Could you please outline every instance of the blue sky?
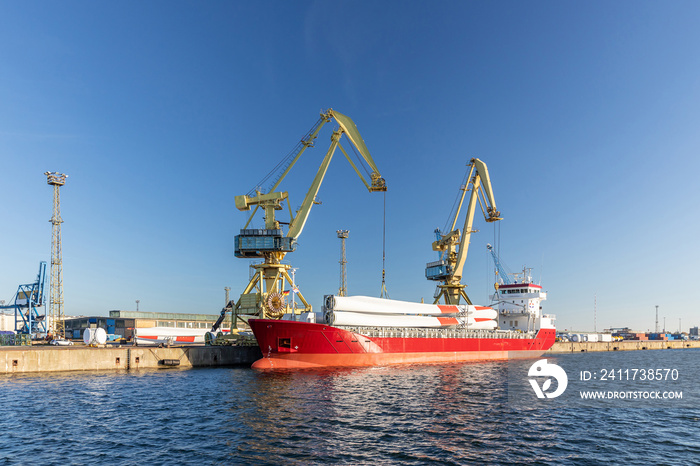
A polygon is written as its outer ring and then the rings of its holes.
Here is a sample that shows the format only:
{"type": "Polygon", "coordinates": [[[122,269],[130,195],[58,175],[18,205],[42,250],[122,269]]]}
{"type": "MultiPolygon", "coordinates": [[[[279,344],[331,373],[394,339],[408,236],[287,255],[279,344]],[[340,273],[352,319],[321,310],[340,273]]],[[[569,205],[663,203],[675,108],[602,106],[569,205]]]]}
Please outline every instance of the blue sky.
{"type": "MultiPolygon", "coordinates": [[[[0,219],[0,299],[10,300],[19,284],[34,281],[40,260],[50,261],[51,193],[43,172],[59,171],[70,175],[62,192],[65,313],[103,315],[115,308],[153,311],[218,313],[228,285],[236,297],[248,281],[248,261],[233,257],[233,238],[248,218],[234,207],[234,196],[248,192],[306,133],[323,109],[332,107],[354,119],[387,184],[387,285],[392,299],[431,300],[435,285],[424,278],[425,263],[434,260],[433,230],[444,225],[471,156],[488,163],[500,212],[500,257],[515,272],[527,264],[550,295],[544,310],[557,315],[559,328],[592,330],[595,295],[598,329],[615,325],[654,330],[655,304],[668,330],[700,324],[694,293],[700,251],[696,239],[699,226],[700,76],[700,3],[679,1],[559,2],[552,1],[436,2],[0,2],[0,219]]],[[[383,195],[368,193],[340,153],[336,155],[295,252],[288,256],[303,294],[318,308],[323,295],[338,291],[339,229],[351,230],[347,245],[349,294],[378,295],[381,288],[383,195]]],[[[473,301],[486,304],[494,282],[485,243],[494,241],[494,227],[478,219],[464,273],[473,301]]],[[[330,124],[283,185],[295,209],[301,202],[329,143],[330,124]]]]}

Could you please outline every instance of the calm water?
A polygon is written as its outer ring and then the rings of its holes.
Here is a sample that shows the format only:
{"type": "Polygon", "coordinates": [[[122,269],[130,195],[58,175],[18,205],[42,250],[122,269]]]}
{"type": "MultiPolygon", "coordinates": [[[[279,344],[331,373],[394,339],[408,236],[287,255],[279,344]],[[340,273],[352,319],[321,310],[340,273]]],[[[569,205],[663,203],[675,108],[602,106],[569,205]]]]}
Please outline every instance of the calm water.
{"type": "MultiPolygon", "coordinates": [[[[696,393],[686,394],[683,408],[548,408],[534,398],[531,404],[514,404],[508,400],[508,362],[479,363],[262,373],[243,368],[169,369],[122,373],[73,373],[33,376],[0,376],[0,392],[3,396],[0,445],[0,464],[287,464],[331,463],[382,464],[560,463],[581,464],[617,463],[624,464],[698,464],[700,460],[700,396],[696,393]]],[[[679,368],[683,377],[698,379],[699,350],[667,350],[661,351],[568,355],[550,359],[565,367],[578,365],[630,367],[642,365],[679,368]]]]}

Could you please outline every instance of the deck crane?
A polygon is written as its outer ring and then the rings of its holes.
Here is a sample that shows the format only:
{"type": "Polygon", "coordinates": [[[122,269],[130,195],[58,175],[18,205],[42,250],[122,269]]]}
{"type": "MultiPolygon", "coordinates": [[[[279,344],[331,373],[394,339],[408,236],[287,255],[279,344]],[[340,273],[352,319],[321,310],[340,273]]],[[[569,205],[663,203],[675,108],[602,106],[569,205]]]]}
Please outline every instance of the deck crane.
{"type": "Polygon", "coordinates": [[[511,278],[511,274],[507,273],[503,265],[499,259],[492,245],[487,243],[487,248],[492,256],[496,269],[496,273],[497,277],[500,277],[500,283],[498,283],[498,278],[494,286],[497,290],[500,284],[513,284],[513,279],[511,278]]]}
{"type": "Polygon", "coordinates": [[[285,297],[291,290],[300,299],[304,311],[310,312],[313,308],[294,285],[289,273],[291,265],[281,263],[287,253],[294,251],[313,205],[318,203],[316,197],[332,158],[337,148],[341,150],[369,192],[382,192],[387,190],[385,181],[381,176],[355,124],[349,117],[331,109],[320,114],[319,120],[287,156],[263,181],[277,177],[267,192],[258,187],[246,194],[235,197],[235,206],[242,211],[253,211],[244,227],[235,238],[235,257],[262,259],[262,263],[251,265],[255,271],[236,304],[232,302],[222,311],[222,316],[228,308],[234,313],[232,331],[240,315],[254,315],[266,318],[280,318],[284,313],[297,312],[286,301],[285,297]],[[331,135],[331,144],[299,209],[294,214],[289,204],[288,191],[278,191],[278,187],[307,148],[312,147],[321,128],[333,119],[339,126],[331,135]],[[369,182],[339,142],[344,134],[349,140],[358,156],[359,164],[369,176],[369,182]],[[259,209],[264,210],[264,229],[248,229],[252,218],[259,209]],[[281,222],[276,217],[276,211],[283,210],[285,201],[289,209],[289,222],[281,222]],[[287,234],[283,232],[282,225],[288,225],[287,234]],[[360,156],[369,167],[365,167],[360,156]],[[281,174],[277,175],[278,170],[283,170],[281,174]]]}
{"type": "Polygon", "coordinates": [[[460,298],[464,298],[467,304],[473,304],[465,292],[466,285],[461,283],[463,269],[467,256],[471,233],[478,231],[472,229],[476,204],[479,203],[486,222],[493,222],[501,220],[500,213],[497,209],[486,164],[478,159],[472,158],[468,165],[469,171],[466,185],[462,186],[458,205],[453,217],[447,220],[451,226],[449,232],[444,233],[436,229],[437,240],[432,243],[432,249],[440,253],[440,260],[426,264],[426,279],[442,282],[436,291],[434,303],[438,304],[443,297],[446,304],[460,304],[460,298]],[[467,192],[471,192],[466,215],[462,232],[455,228],[457,220],[467,192]]]}

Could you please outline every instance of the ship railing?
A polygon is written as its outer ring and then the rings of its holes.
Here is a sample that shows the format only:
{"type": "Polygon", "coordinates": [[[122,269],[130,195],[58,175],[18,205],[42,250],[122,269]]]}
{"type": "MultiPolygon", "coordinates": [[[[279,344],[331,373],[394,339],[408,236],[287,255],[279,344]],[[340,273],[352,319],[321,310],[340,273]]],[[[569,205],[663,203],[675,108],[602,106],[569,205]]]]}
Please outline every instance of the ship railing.
{"type": "Polygon", "coordinates": [[[455,328],[442,329],[430,328],[418,329],[414,328],[408,329],[404,328],[384,327],[360,327],[338,326],[340,328],[369,337],[378,338],[483,338],[481,339],[490,338],[525,339],[534,337],[534,332],[528,332],[509,330],[473,330],[466,328],[459,329],[455,328]]]}
{"type": "Polygon", "coordinates": [[[518,309],[516,310],[502,310],[501,313],[503,315],[521,315],[533,313],[532,312],[525,309],[518,309]]]}

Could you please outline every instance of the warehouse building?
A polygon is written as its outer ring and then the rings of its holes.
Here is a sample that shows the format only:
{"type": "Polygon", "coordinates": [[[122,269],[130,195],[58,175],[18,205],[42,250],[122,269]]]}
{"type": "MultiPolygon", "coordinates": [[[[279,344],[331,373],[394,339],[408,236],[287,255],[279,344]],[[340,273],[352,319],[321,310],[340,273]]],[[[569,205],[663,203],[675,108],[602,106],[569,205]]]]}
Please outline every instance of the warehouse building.
{"type": "Polygon", "coordinates": [[[108,317],[100,316],[66,318],[65,323],[66,338],[81,339],[85,328],[103,328],[108,334],[119,335],[126,338],[132,338],[134,328],[151,328],[156,327],[198,329],[210,329],[220,315],[205,314],[164,313],[152,312],[131,311],[111,310],[108,317]]]}

